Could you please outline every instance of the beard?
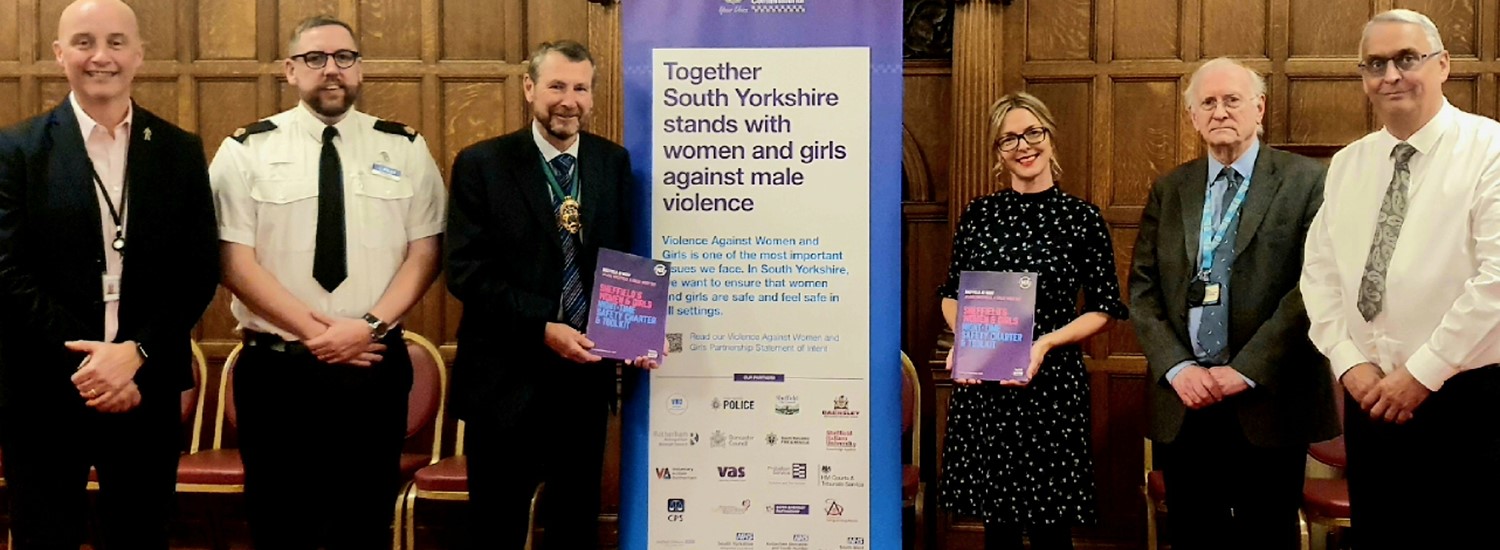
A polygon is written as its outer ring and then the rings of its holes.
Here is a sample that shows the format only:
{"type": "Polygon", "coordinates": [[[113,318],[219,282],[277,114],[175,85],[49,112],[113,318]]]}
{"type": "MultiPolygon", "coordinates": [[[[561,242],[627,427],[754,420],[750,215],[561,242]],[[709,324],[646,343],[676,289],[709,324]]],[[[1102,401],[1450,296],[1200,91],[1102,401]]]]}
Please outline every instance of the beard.
{"type": "Polygon", "coordinates": [[[548,112],[546,118],[540,120],[541,126],[547,134],[560,141],[567,141],[579,134],[584,128],[582,113],[564,113],[548,112]],[[562,118],[570,115],[577,115],[570,119],[562,118]]]}
{"type": "Polygon", "coordinates": [[[312,108],[317,113],[326,117],[339,117],[346,113],[356,101],[360,92],[359,85],[338,84],[343,93],[342,97],[337,99],[325,99],[323,95],[323,88],[321,87],[309,93],[305,91],[302,95],[302,100],[312,108]]]}

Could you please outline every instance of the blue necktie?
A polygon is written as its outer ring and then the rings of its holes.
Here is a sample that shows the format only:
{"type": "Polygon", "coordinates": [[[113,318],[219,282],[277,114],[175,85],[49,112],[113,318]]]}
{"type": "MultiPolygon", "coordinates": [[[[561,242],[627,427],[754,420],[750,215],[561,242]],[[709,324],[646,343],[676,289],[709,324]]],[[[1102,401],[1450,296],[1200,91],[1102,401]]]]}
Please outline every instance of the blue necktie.
{"type": "MultiPolygon", "coordinates": [[[[1210,282],[1220,284],[1220,304],[1203,308],[1198,329],[1198,343],[1205,353],[1204,359],[1215,365],[1223,365],[1229,361],[1226,353],[1227,343],[1227,286],[1233,249],[1237,234],[1237,223],[1232,223],[1226,232],[1224,239],[1216,250],[1210,272],[1210,282]]],[[[1227,208],[1242,181],[1242,176],[1231,168],[1226,166],[1215,180],[1225,181],[1225,186],[1221,201],[1217,206],[1219,215],[1214,217],[1214,223],[1219,223],[1224,215],[1228,215],[1227,208]]]]}
{"type": "MultiPolygon", "coordinates": [[[[559,226],[558,230],[563,254],[563,281],[561,299],[562,319],[575,328],[581,329],[585,328],[588,305],[588,299],[584,292],[577,257],[581,244],[578,236],[559,226]]],[[[568,154],[561,154],[550,161],[549,165],[565,196],[573,196],[576,182],[572,171],[576,165],[576,158],[568,154]]],[[[564,196],[553,196],[554,213],[559,215],[564,196]]]]}

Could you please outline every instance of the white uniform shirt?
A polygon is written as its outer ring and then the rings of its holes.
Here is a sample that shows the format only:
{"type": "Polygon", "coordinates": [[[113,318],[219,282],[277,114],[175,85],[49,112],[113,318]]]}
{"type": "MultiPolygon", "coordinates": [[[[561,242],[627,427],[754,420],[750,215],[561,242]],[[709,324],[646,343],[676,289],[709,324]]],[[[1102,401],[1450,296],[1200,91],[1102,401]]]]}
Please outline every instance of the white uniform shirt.
{"type": "Polygon", "coordinates": [[[1384,128],[1359,140],[1335,154],[1325,185],[1325,200],[1308,234],[1301,288],[1311,322],[1310,338],[1327,357],[1336,378],[1359,363],[1372,362],[1388,373],[1402,365],[1423,385],[1435,391],[1458,372],[1500,362],[1500,123],[1461,111],[1446,102],[1440,113],[1406,141],[1418,151],[1410,160],[1409,206],[1386,276],[1386,288],[1381,313],[1367,323],[1355,307],[1381,204],[1395,168],[1390,154],[1399,141],[1384,128]]]}
{"type": "MultiPolygon", "coordinates": [[[[254,247],[258,263],[270,272],[295,297],[314,310],[340,317],[358,318],[368,312],[383,295],[406,256],[407,243],[440,234],[445,225],[446,189],[425,139],[375,130],[376,118],[351,109],[337,125],[338,135],[334,142],[340,155],[345,199],[347,278],[330,294],[312,277],[318,207],[319,169],[324,124],[303,104],[268,118],[277,128],[243,137],[244,143],[227,137],[209,166],[221,240],[254,247]]],[[[293,341],[297,337],[253,313],[236,296],[230,310],[243,329],[272,333],[293,341]]]]}

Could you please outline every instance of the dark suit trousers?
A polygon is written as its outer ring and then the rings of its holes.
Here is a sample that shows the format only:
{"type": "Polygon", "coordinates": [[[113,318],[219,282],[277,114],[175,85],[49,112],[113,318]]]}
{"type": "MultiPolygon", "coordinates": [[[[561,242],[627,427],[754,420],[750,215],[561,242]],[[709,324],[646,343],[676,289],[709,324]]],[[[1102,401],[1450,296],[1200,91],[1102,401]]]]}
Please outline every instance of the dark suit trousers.
{"type": "Polygon", "coordinates": [[[1500,411],[1500,367],[1492,366],[1457,374],[1418,407],[1409,423],[1399,425],[1371,420],[1351,395],[1345,398],[1345,436],[1349,463],[1347,469],[1353,518],[1351,534],[1355,550],[1432,548],[1437,549],[1500,548],[1500,537],[1493,525],[1500,516],[1500,411]]]}
{"type": "MultiPolygon", "coordinates": [[[[546,484],[539,508],[539,522],[545,533],[542,548],[554,550],[582,550],[598,548],[598,520],[609,403],[596,392],[578,392],[591,384],[567,386],[558,383],[540,391],[516,421],[500,425],[475,418],[467,422],[465,438],[470,496],[470,548],[521,550],[526,539],[530,500],[538,483],[546,484]]],[[[567,366],[559,368],[608,368],[594,365],[581,367],[567,366]]]]}
{"type": "Polygon", "coordinates": [[[400,455],[404,444],[408,395],[413,377],[410,359],[397,331],[384,342],[388,347],[381,362],[369,368],[323,364],[300,345],[283,352],[263,346],[246,346],[234,371],[234,396],[238,417],[239,442],[246,471],[246,508],[254,547],[263,550],[330,548],[371,549],[390,545],[394,503],[400,484],[400,455]]]}
{"type": "Polygon", "coordinates": [[[1264,550],[1297,549],[1300,543],[1298,510],[1301,504],[1306,456],[1306,447],[1266,448],[1253,445],[1245,439],[1234,410],[1221,403],[1204,409],[1188,411],[1177,439],[1171,444],[1159,445],[1161,467],[1166,481],[1169,536],[1173,550],[1264,550]]]}
{"type": "Polygon", "coordinates": [[[180,399],[173,394],[143,395],[141,406],[122,414],[102,414],[86,407],[81,398],[65,406],[44,409],[14,405],[0,410],[0,449],[10,500],[14,548],[23,550],[44,549],[77,550],[84,541],[88,515],[87,484],[91,465],[97,469],[100,487],[98,498],[99,530],[93,538],[96,549],[168,549],[169,524],[174,503],[177,462],[180,453],[179,432],[180,399]]]}

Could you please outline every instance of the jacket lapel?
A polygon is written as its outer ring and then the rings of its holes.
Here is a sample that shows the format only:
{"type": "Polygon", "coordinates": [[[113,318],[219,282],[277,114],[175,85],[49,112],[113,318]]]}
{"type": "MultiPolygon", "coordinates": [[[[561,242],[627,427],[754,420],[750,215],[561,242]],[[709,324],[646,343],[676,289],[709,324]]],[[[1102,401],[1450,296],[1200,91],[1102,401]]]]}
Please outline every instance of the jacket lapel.
{"type": "Polygon", "coordinates": [[[581,238],[586,247],[597,240],[599,233],[597,224],[599,203],[606,199],[603,185],[605,181],[603,153],[591,147],[592,143],[584,138],[581,132],[578,137],[580,141],[580,171],[582,232],[581,238]]]}
{"type": "Polygon", "coordinates": [[[1273,150],[1263,144],[1260,149],[1239,223],[1235,244],[1236,259],[1242,254],[1252,240],[1270,208],[1282,182],[1276,170],[1276,163],[1272,161],[1273,150]]]}
{"type": "Polygon", "coordinates": [[[543,239],[560,253],[561,247],[560,239],[556,238],[557,222],[551,199],[548,182],[543,170],[541,153],[533,141],[528,129],[513,161],[517,176],[516,180],[520,186],[520,191],[537,227],[543,228],[543,234],[554,238],[543,239]]]}
{"type": "MultiPolygon", "coordinates": [[[[125,218],[127,235],[142,236],[144,228],[148,227],[152,209],[146,200],[136,200],[154,194],[156,185],[161,182],[158,176],[157,163],[150,160],[155,158],[155,143],[145,138],[150,133],[160,132],[160,128],[152,129],[160,121],[155,116],[137,105],[133,105],[133,119],[130,132],[130,141],[127,152],[126,169],[127,188],[125,218]]],[[[146,242],[151,237],[147,236],[135,242],[146,242]]]]}
{"type": "MultiPolygon", "coordinates": [[[[53,110],[48,130],[52,148],[48,169],[49,185],[55,186],[52,192],[65,197],[66,204],[79,204],[85,219],[95,219],[99,211],[99,203],[89,167],[91,166],[79,124],[70,101],[64,100],[53,110]]],[[[85,224],[82,230],[90,244],[90,257],[102,254],[103,240],[100,223],[85,224]]]]}
{"type": "Polygon", "coordinates": [[[1192,272],[1196,275],[1199,263],[1199,253],[1202,207],[1207,191],[1208,163],[1206,157],[1194,161],[1194,166],[1186,172],[1189,179],[1179,184],[1179,209],[1182,220],[1184,247],[1192,272]]]}

